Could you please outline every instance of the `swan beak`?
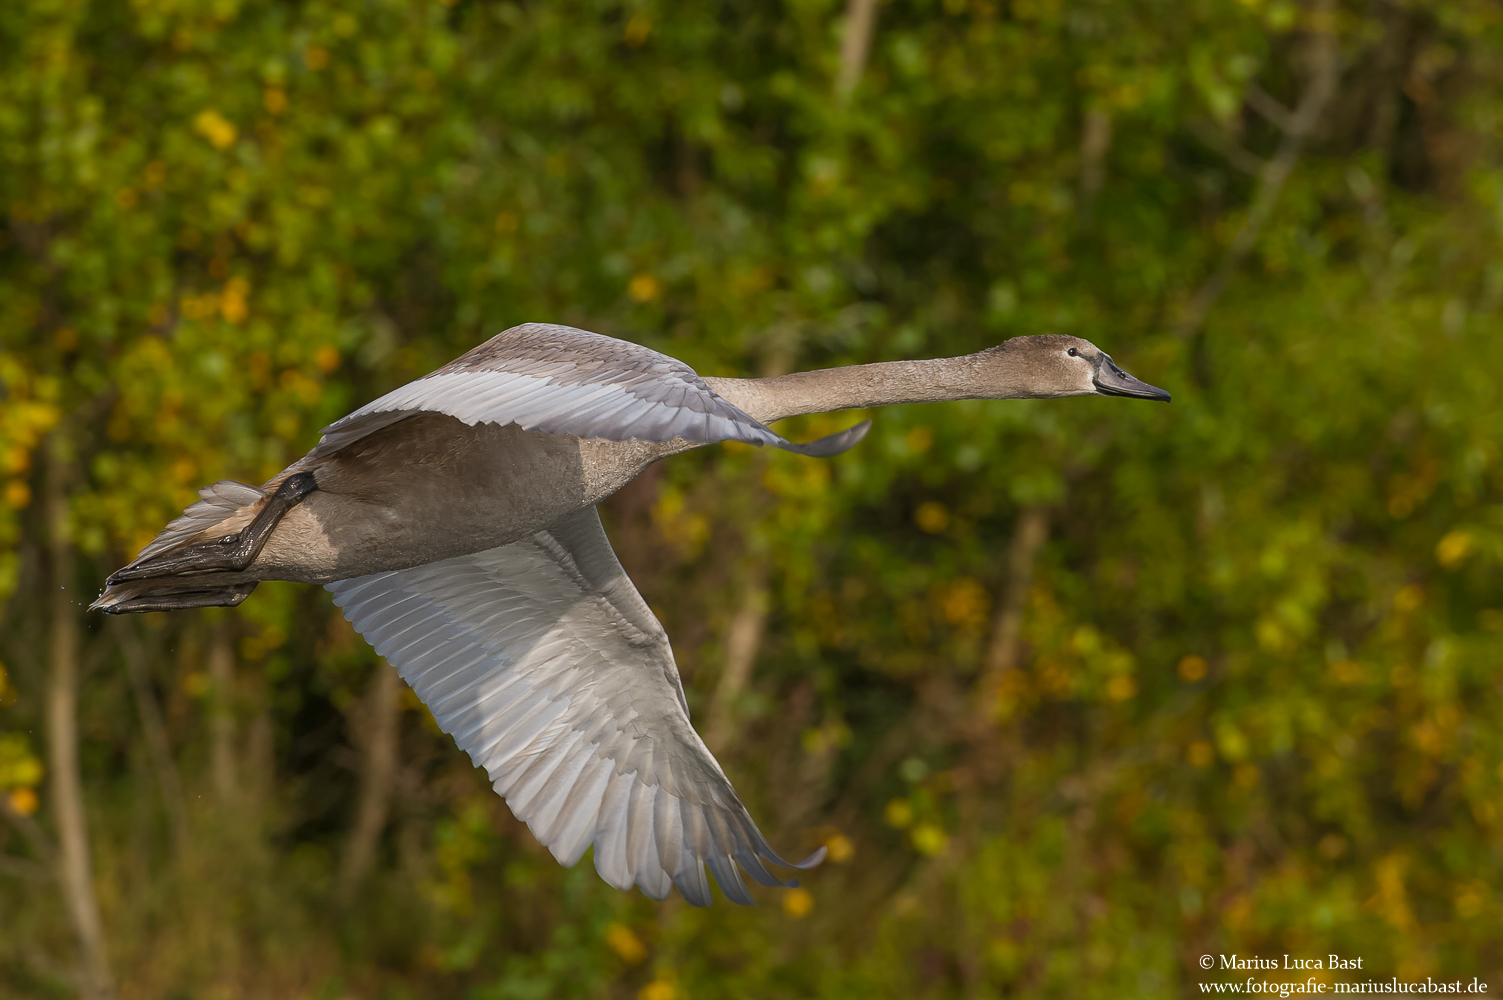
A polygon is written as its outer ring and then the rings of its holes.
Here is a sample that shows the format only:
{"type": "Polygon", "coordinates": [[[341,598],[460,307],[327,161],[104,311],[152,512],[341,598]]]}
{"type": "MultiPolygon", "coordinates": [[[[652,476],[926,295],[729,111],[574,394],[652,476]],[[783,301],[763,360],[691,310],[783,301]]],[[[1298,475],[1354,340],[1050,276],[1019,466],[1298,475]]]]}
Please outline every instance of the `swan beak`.
{"type": "Polygon", "coordinates": [[[1172,399],[1169,392],[1145,383],[1124,371],[1115,364],[1110,357],[1103,353],[1099,355],[1093,381],[1098,394],[1113,396],[1120,396],[1168,402],[1172,399]]]}

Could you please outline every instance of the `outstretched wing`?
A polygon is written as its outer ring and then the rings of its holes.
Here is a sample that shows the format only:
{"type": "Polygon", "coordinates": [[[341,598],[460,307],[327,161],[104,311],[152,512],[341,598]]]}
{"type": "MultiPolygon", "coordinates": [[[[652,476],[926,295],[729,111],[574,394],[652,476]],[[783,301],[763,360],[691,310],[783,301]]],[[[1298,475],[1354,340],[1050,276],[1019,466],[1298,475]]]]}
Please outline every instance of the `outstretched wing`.
{"type": "MultiPolygon", "coordinates": [[[[729,899],[752,903],[736,863],[761,884],[782,885],[762,862],[788,865],[767,844],[719,766],[693,729],[667,636],[622,569],[591,505],[520,542],[401,571],[381,573],[327,585],[351,622],[415,689],[440,724],[487,774],[513,811],[562,864],[573,865],[593,843],[595,867],[609,884],[625,890],[635,884],[654,900],[666,897],[672,884],[695,906],[711,903],[706,866],[729,899]]],[[[802,865],[823,860],[823,848],[802,865]]]]}
{"type": "Polygon", "coordinates": [[[324,455],[413,412],[441,412],[473,425],[480,422],[515,423],[525,429],[592,438],[664,442],[679,438],[695,442],[739,441],[820,456],[836,454],[861,440],[868,423],[802,446],[786,440],[715,393],[688,365],[646,347],[574,328],[548,324],[525,324],[509,329],[434,372],[385,395],[326,427],[313,456],[324,455]]]}

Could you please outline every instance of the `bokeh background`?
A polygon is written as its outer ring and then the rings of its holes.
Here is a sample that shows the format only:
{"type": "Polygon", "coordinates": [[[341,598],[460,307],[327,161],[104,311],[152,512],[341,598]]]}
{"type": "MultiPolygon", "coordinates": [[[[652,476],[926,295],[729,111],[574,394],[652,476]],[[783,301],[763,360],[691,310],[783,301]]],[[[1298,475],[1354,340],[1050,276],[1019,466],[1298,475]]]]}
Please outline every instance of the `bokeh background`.
{"type": "MultiPolygon", "coordinates": [[[[1503,376],[1503,7],[1476,0],[15,0],[0,6],[0,989],[5,997],[254,998],[1176,997],[1201,994],[1200,954],[1360,956],[1374,977],[1503,980],[1503,620],[1499,378],[1503,376]],[[826,843],[832,856],[796,890],[758,890],[758,908],[655,903],[554,863],[317,588],[268,583],[240,608],[109,619],[83,611],[105,577],[215,478],[260,482],[313,444],[320,426],[516,322],[564,322],[648,344],[719,376],[972,352],[1016,334],[1076,333],[1175,397],[1169,406],[1113,399],[960,403],[883,409],[867,442],[831,462],[717,446],[654,467],[604,507],[621,558],[671,634],[697,721],[775,846],[795,854],[826,843]]],[[[790,437],[829,432],[861,413],[786,421],[790,437]]]]}

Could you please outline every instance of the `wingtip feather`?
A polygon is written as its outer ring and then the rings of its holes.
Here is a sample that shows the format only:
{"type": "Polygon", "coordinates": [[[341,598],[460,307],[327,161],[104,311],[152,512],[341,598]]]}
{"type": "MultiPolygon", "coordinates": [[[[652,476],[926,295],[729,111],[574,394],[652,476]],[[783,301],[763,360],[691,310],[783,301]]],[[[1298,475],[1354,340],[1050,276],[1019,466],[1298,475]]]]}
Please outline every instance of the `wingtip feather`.
{"type": "Polygon", "coordinates": [[[843,453],[858,443],[866,436],[872,425],[872,421],[868,418],[845,430],[802,444],[785,443],[778,445],[786,450],[812,457],[830,457],[843,453]]]}
{"type": "Polygon", "coordinates": [[[828,852],[827,847],[822,845],[801,862],[789,866],[801,870],[807,870],[818,866],[826,859],[828,852]]]}

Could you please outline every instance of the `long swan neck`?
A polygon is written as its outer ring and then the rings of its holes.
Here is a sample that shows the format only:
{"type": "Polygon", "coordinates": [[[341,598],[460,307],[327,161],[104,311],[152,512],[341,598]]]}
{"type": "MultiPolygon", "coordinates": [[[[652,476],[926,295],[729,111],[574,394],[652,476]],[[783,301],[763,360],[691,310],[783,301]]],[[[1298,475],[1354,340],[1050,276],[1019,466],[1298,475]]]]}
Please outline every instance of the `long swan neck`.
{"type": "Polygon", "coordinates": [[[975,398],[1007,398],[1034,395],[1023,387],[1022,372],[1009,372],[1013,366],[995,350],[954,358],[876,363],[754,379],[704,378],[713,390],[757,420],[766,423],[789,416],[912,402],[928,402],[975,398]]]}

